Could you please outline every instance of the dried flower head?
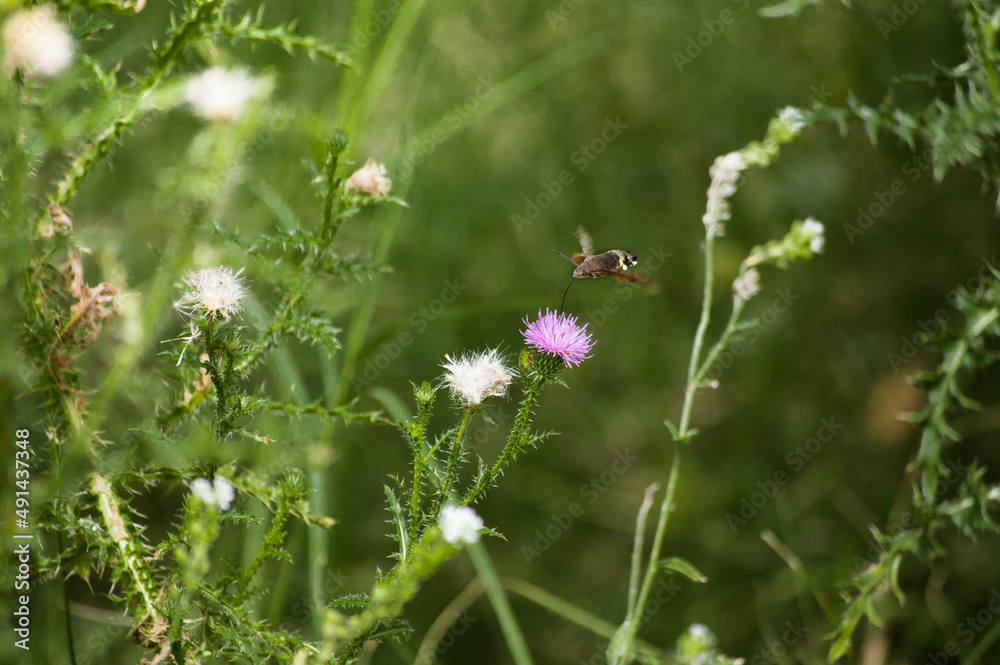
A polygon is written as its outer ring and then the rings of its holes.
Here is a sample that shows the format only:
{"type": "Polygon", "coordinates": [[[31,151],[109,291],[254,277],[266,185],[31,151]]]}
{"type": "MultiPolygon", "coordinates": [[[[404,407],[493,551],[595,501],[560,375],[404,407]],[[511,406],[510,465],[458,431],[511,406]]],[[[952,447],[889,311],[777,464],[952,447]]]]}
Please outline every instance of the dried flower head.
{"type": "Polygon", "coordinates": [[[235,272],[226,267],[218,267],[190,272],[185,281],[188,290],[175,305],[178,310],[192,317],[198,311],[207,319],[212,320],[223,319],[228,320],[230,316],[241,311],[240,301],[246,294],[245,282],[240,276],[242,270],[235,272]]]}
{"type": "Polygon", "coordinates": [[[740,300],[747,301],[760,292],[760,275],[756,268],[751,268],[738,276],[734,281],[732,287],[736,298],[740,300]]]}
{"type": "Polygon", "coordinates": [[[190,490],[206,505],[216,506],[222,510],[227,510],[235,498],[235,490],[229,481],[225,478],[220,476],[216,476],[213,483],[204,478],[197,478],[190,483],[190,490]]]}
{"type": "Polygon", "coordinates": [[[69,66],[73,57],[73,43],[69,32],[56,18],[56,10],[49,5],[15,13],[5,23],[3,29],[4,50],[6,55],[6,68],[17,67],[23,68],[28,74],[36,73],[50,77],[57,74],[69,66]]]}
{"type": "Polygon", "coordinates": [[[220,67],[213,67],[189,79],[185,88],[185,100],[204,118],[216,121],[233,121],[240,115],[247,101],[256,95],[260,89],[259,81],[245,69],[228,70],[220,67]]]}
{"type": "Polygon", "coordinates": [[[446,371],[444,378],[445,385],[450,388],[452,395],[465,407],[479,406],[486,397],[503,396],[512,379],[512,372],[504,363],[503,355],[496,349],[478,353],[464,354],[455,360],[446,355],[446,362],[441,365],[446,371]]]}
{"type": "Polygon", "coordinates": [[[379,197],[387,195],[391,188],[391,179],[387,177],[386,167],[370,158],[363,167],[354,172],[347,181],[346,186],[373,197],[379,197]]]}
{"type": "Polygon", "coordinates": [[[59,270],[64,280],[66,290],[76,301],[70,306],[70,318],[61,332],[63,345],[69,347],[87,347],[95,342],[104,326],[111,323],[118,310],[118,300],[119,290],[113,285],[103,282],[92,288],[84,282],[82,262],[79,255],[71,251],[68,255],[67,261],[59,265],[59,270]]]}
{"type": "Polygon", "coordinates": [[[732,152],[717,158],[709,171],[712,179],[707,196],[707,205],[703,220],[708,233],[712,237],[718,237],[724,234],[724,222],[730,219],[729,199],[736,193],[736,184],[742,171],[748,167],[742,152],[732,152]]]}
{"type": "Polygon", "coordinates": [[[526,345],[540,352],[554,354],[561,358],[566,366],[577,365],[591,356],[587,355],[595,342],[587,332],[587,325],[579,325],[576,318],[568,314],[555,312],[547,309],[544,315],[539,311],[539,319],[531,323],[525,318],[526,330],[522,331],[526,345]]]}
{"type": "Polygon", "coordinates": [[[480,531],[484,525],[482,518],[470,507],[461,507],[448,504],[441,508],[438,523],[444,539],[451,544],[470,544],[478,542],[480,535],[480,531]]]}

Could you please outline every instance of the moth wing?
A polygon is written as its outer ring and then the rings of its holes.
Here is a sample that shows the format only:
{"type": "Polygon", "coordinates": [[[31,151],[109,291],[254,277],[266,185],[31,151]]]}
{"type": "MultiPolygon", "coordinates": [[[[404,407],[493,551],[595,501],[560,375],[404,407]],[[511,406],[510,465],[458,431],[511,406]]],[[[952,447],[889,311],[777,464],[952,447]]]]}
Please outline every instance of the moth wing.
{"type": "Polygon", "coordinates": [[[595,276],[610,276],[622,281],[633,283],[642,282],[643,280],[639,277],[621,271],[613,270],[596,270],[591,273],[595,276]]]}
{"type": "Polygon", "coordinates": [[[579,265],[585,260],[586,256],[583,254],[577,253],[579,254],[574,254],[572,257],[572,261],[578,265],[579,265]]]}
{"type": "Polygon", "coordinates": [[[592,238],[582,225],[577,227],[575,234],[580,243],[582,252],[586,256],[594,255],[594,250],[592,238]]]}

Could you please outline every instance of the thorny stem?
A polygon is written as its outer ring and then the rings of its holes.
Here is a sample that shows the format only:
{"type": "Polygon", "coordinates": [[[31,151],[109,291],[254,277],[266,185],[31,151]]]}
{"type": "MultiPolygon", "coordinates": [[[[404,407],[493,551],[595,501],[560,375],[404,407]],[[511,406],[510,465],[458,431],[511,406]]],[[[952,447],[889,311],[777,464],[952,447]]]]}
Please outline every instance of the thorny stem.
{"type": "Polygon", "coordinates": [[[255,575],[267,558],[275,554],[270,544],[279,543],[283,540],[284,524],[288,514],[288,505],[284,501],[278,505],[269,528],[264,537],[263,542],[254,559],[241,574],[236,595],[236,603],[242,602],[247,590],[255,575]]]}
{"type": "Polygon", "coordinates": [[[468,505],[475,502],[496,479],[523,448],[525,443],[525,432],[530,422],[530,417],[545,379],[544,373],[534,373],[529,376],[529,381],[525,391],[525,395],[508,439],[507,444],[501,456],[490,470],[481,477],[477,481],[462,500],[462,505],[468,505]]]}
{"type": "MultiPolygon", "coordinates": [[[[963,364],[964,357],[969,349],[967,340],[962,337],[950,351],[951,355],[947,359],[943,374],[942,388],[945,394],[953,394],[958,390],[957,375],[963,364]]],[[[940,458],[935,458],[937,467],[933,462],[930,466],[924,468],[921,483],[921,490],[926,502],[932,505],[936,503],[939,473],[940,458]]],[[[948,403],[946,399],[940,399],[935,402],[932,413],[928,417],[928,423],[930,427],[937,428],[937,423],[943,422],[948,408],[948,403]]],[[[930,438],[928,434],[929,427],[922,436],[921,447],[918,453],[917,462],[926,463],[930,438]]]]}
{"type": "Polygon", "coordinates": [[[117,548],[122,561],[129,572],[134,584],[141,594],[146,613],[153,624],[159,623],[161,619],[154,603],[152,590],[148,589],[146,583],[150,576],[141,558],[136,554],[139,548],[128,533],[118,505],[118,500],[111,487],[107,477],[100,474],[93,474],[91,481],[91,490],[98,499],[98,505],[106,528],[117,548]]]}
{"type": "MultiPolygon", "coordinates": [[[[49,200],[50,204],[62,207],[72,198],[81,183],[96,162],[107,153],[112,143],[120,139],[142,114],[142,109],[131,109],[117,118],[80,154],[74,159],[70,168],[58,185],[56,191],[49,200]]],[[[152,72],[139,87],[134,98],[140,99],[153,89],[170,69],[188,41],[226,0],[207,0],[180,29],[163,51],[158,54],[152,72]]],[[[38,217],[39,224],[47,213],[47,208],[38,217]]]]}
{"type": "Polygon", "coordinates": [[[445,481],[441,495],[446,498],[449,494],[457,476],[457,470],[465,444],[465,438],[467,434],[469,424],[474,412],[472,408],[465,409],[457,431],[453,438],[446,473],[445,481]]]}
{"type": "Polygon", "coordinates": [[[409,538],[411,542],[416,539],[419,528],[420,501],[423,476],[423,470],[426,465],[423,449],[424,447],[424,440],[421,436],[416,443],[413,458],[413,465],[411,495],[410,499],[409,538]]]}

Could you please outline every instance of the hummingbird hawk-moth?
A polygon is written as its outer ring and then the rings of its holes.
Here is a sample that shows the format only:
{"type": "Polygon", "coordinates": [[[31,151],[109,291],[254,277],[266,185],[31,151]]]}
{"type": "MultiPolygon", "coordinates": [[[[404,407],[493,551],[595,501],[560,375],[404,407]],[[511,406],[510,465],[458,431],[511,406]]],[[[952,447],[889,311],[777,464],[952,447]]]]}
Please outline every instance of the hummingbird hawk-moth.
{"type": "Polygon", "coordinates": [[[581,246],[581,252],[569,257],[554,249],[557,254],[573,262],[576,266],[571,281],[564,294],[560,310],[564,308],[565,298],[575,279],[610,276],[623,281],[633,283],[641,281],[639,277],[625,273],[628,267],[636,265],[637,256],[626,250],[611,250],[598,254],[594,253],[593,242],[586,230],[581,226],[576,231],[576,236],[581,246]]]}

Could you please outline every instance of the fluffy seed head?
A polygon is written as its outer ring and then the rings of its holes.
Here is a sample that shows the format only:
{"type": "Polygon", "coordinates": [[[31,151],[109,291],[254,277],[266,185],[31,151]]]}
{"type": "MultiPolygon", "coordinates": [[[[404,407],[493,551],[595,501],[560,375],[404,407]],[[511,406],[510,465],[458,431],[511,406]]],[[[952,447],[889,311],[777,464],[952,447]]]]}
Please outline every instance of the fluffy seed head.
{"type": "Polygon", "coordinates": [[[446,355],[446,362],[441,365],[446,371],[444,378],[445,385],[450,388],[452,395],[465,407],[479,406],[486,397],[503,396],[512,379],[512,372],[505,364],[499,350],[489,350],[480,353],[464,354],[455,360],[446,355]]]}
{"type": "Polygon", "coordinates": [[[587,324],[579,325],[576,317],[563,313],[559,313],[547,309],[544,316],[539,309],[538,320],[531,322],[525,317],[526,330],[522,331],[526,345],[542,353],[554,354],[560,357],[566,366],[575,366],[590,357],[589,353],[595,341],[587,332],[587,324]]]}
{"type": "Polygon", "coordinates": [[[235,272],[226,267],[218,267],[190,272],[185,281],[188,290],[174,307],[192,317],[198,311],[208,320],[227,319],[241,310],[240,300],[247,294],[244,281],[240,276],[242,270],[235,272]]]}

